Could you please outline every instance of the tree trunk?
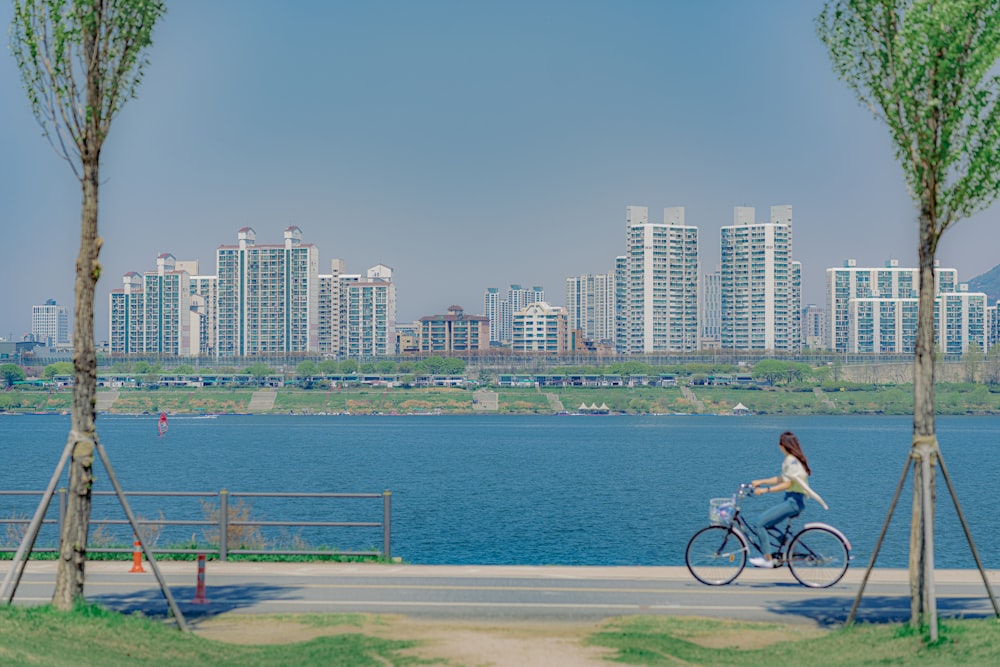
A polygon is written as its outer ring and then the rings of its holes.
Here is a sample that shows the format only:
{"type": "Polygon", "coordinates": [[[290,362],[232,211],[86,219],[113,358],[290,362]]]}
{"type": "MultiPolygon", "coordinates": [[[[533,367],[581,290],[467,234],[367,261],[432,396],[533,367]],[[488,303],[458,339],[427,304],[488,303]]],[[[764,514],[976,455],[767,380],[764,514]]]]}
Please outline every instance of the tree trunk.
{"type": "MultiPolygon", "coordinates": [[[[911,452],[913,467],[913,511],[910,541],[909,571],[911,590],[911,626],[918,627],[924,624],[926,615],[934,609],[934,603],[927,593],[933,590],[933,573],[926,565],[933,565],[933,503],[925,504],[925,488],[930,490],[932,502],[934,493],[937,446],[935,431],[934,383],[935,367],[935,286],[934,263],[937,235],[930,207],[924,206],[920,218],[919,268],[920,273],[918,324],[914,364],[914,398],[913,439],[911,452]],[[925,467],[922,463],[926,458],[932,464],[925,467]],[[931,507],[931,512],[925,512],[925,507],[931,507]]],[[[936,618],[931,614],[930,622],[936,625],[936,618]]]]}
{"type": "Polygon", "coordinates": [[[73,447],[70,465],[66,515],[62,529],[56,586],[52,602],[54,608],[68,611],[83,594],[86,555],[91,509],[92,470],[97,439],[95,425],[96,401],[96,354],[94,340],[94,296],[100,269],[98,258],[101,242],[97,235],[98,209],[99,159],[96,153],[93,158],[83,160],[81,240],[76,269],[74,341],[74,379],[71,428],[69,440],[73,447]]]}

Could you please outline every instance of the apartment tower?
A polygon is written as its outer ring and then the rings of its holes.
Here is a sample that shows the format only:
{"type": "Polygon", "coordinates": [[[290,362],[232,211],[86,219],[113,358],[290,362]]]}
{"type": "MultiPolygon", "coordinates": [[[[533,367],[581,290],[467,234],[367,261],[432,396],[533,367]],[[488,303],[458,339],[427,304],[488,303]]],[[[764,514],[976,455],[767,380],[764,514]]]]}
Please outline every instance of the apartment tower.
{"type": "MultiPolygon", "coordinates": [[[[858,267],[855,259],[847,259],[841,267],[828,268],[826,272],[826,304],[827,320],[825,329],[826,345],[832,352],[845,353],[857,348],[858,326],[863,330],[875,326],[866,321],[859,322],[858,316],[876,318],[873,310],[883,301],[886,308],[877,316],[887,324],[885,344],[879,345],[865,339],[865,333],[861,334],[861,347],[874,352],[894,353],[898,350],[912,349],[912,341],[895,340],[896,334],[891,332],[893,327],[898,327],[898,331],[908,330],[911,320],[915,322],[916,315],[915,306],[908,301],[918,299],[919,287],[919,269],[902,267],[896,259],[887,260],[882,267],[858,267]],[[851,301],[861,299],[871,300],[868,305],[855,307],[855,315],[851,311],[851,301]]],[[[935,266],[935,294],[956,291],[958,286],[957,269],[942,269],[935,266]]]]}
{"type": "Polygon", "coordinates": [[[292,225],[284,231],[284,244],[257,245],[255,230],[249,227],[239,229],[237,245],[218,247],[217,252],[218,355],[223,357],[305,352],[317,352],[319,347],[319,297],[318,250],[314,245],[302,243],[302,231],[292,225]]]}
{"type": "Polygon", "coordinates": [[[615,275],[613,271],[605,274],[585,274],[578,277],[566,278],[566,305],[570,330],[580,331],[585,340],[597,342],[609,342],[613,344],[615,333],[615,275]]]}
{"type": "Polygon", "coordinates": [[[721,228],[721,348],[727,349],[768,352],[798,352],[801,347],[801,264],[792,259],[792,207],[788,205],[770,207],[771,218],[769,222],[756,223],[754,207],[735,207],[733,224],[721,228]]]}
{"type": "Polygon", "coordinates": [[[625,354],[642,354],[696,351],[699,346],[699,290],[698,227],[684,225],[684,207],[665,208],[663,223],[649,223],[647,207],[629,206],[626,211],[627,242],[626,259],[625,354]]]}

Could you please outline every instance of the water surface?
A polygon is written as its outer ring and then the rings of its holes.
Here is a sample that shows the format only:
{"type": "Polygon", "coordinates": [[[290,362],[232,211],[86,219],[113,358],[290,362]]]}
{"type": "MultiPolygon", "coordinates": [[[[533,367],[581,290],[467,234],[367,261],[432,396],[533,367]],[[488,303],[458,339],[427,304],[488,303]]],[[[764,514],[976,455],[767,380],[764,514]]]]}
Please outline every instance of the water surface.
{"type": "MultiPolygon", "coordinates": [[[[158,437],[155,416],[100,416],[98,430],[124,489],[132,491],[267,491],[392,493],[392,553],[416,564],[496,564],[681,565],[687,538],[707,522],[708,499],[730,494],[740,482],[779,473],[778,434],[789,428],[799,434],[813,470],[812,485],[829,502],[829,512],[810,501],[805,519],[832,522],[849,535],[862,566],[867,564],[907,459],[912,421],[903,417],[519,416],[221,416],[215,419],[174,416],[167,436],[158,437]]],[[[1000,478],[1000,417],[950,417],[938,419],[938,433],[945,461],[985,565],[1000,569],[1000,536],[991,492],[1000,478]]],[[[4,459],[3,489],[41,489],[47,484],[65,443],[70,419],[56,416],[4,416],[0,418],[0,451],[4,459]]],[[[253,509],[257,518],[286,519],[290,512],[311,520],[381,521],[381,501],[328,505],[258,500],[253,509]]],[[[975,567],[943,480],[939,475],[936,563],[940,567],[975,567]]],[[[907,482],[876,565],[906,567],[912,490],[907,482]]],[[[317,538],[347,549],[381,546],[381,532],[352,532],[317,538]]],[[[137,512],[154,519],[163,508],[168,518],[183,512],[166,500],[135,501],[137,512]]],[[[4,497],[9,510],[31,515],[33,504],[4,497]]],[[[98,464],[96,490],[112,489],[98,464]]],[[[204,512],[188,501],[183,513],[202,519],[204,512]]],[[[766,496],[753,501],[759,508],[775,500],[766,496]]]]}

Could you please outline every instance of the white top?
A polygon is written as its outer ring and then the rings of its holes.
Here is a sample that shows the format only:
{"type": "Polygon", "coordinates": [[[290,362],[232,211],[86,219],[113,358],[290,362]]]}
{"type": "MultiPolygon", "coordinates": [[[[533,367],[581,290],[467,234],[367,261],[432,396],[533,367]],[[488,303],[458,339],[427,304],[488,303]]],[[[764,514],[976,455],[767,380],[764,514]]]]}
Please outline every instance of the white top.
{"type": "Polygon", "coordinates": [[[819,502],[824,509],[829,509],[822,497],[810,488],[808,482],[808,474],[798,459],[789,453],[783,461],[781,477],[783,481],[790,481],[792,484],[788,491],[801,493],[805,494],[819,502]]]}

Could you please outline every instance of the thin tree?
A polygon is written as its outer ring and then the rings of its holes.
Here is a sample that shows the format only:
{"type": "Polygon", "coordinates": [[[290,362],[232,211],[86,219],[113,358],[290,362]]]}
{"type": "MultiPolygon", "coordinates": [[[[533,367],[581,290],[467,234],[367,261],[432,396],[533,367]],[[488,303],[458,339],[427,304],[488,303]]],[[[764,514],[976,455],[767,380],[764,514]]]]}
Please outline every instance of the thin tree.
{"type": "Polygon", "coordinates": [[[987,384],[994,385],[1000,384],[1000,342],[995,342],[989,349],[985,358],[986,362],[985,369],[985,381],[987,384]]]}
{"type": "Polygon", "coordinates": [[[976,383],[980,375],[980,369],[983,365],[984,355],[981,347],[978,343],[972,342],[968,344],[967,350],[962,358],[964,370],[964,376],[963,380],[968,383],[976,383]]]}
{"type": "Polygon", "coordinates": [[[81,186],[82,200],[79,253],[76,264],[74,348],[74,380],[71,427],[66,448],[71,448],[67,514],[62,528],[59,563],[53,605],[62,610],[70,609],[83,592],[91,503],[92,470],[97,440],[95,421],[97,360],[94,342],[94,294],[102,270],[98,259],[102,241],[98,234],[98,202],[100,158],[112,121],[127,100],[133,97],[141,80],[154,24],[165,11],[161,0],[13,0],[14,16],[11,26],[11,44],[33,112],[53,147],[70,165],[81,186]]]}
{"type": "Polygon", "coordinates": [[[834,70],[856,94],[858,98],[887,127],[910,194],[918,210],[919,311],[914,363],[914,408],[912,448],[914,494],[910,545],[911,625],[930,625],[932,640],[936,638],[936,610],[933,593],[933,547],[935,467],[940,457],[935,428],[934,394],[935,308],[935,255],[944,233],[960,219],[986,209],[1000,192],[1000,87],[995,68],[1000,56],[1000,3],[993,0],[828,0],[816,22],[818,35],[829,51],[834,70]]]}

